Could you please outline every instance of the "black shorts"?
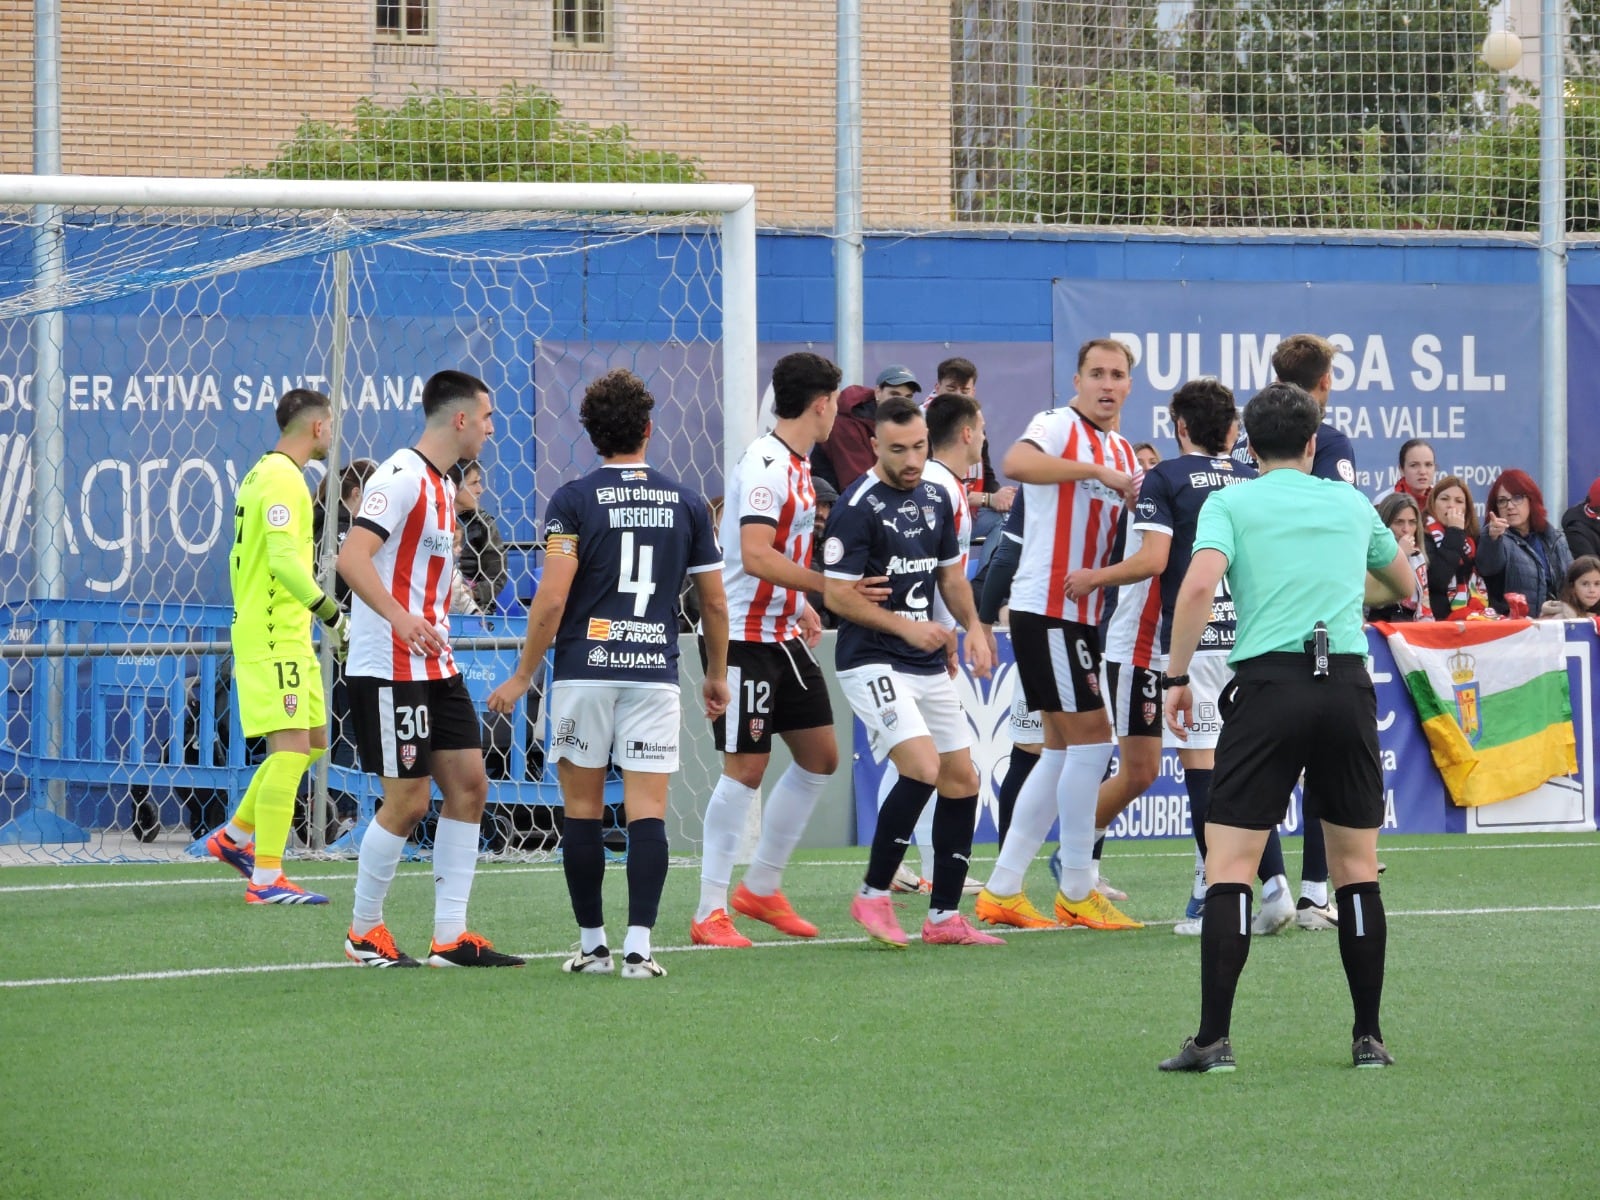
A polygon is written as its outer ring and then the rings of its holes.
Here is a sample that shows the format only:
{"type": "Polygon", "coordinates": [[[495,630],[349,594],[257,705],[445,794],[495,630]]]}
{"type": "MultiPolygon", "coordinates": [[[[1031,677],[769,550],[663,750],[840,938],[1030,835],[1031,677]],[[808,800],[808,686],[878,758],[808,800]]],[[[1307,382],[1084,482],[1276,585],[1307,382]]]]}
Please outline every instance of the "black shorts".
{"type": "Polygon", "coordinates": [[[1118,737],[1162,738],[1164,732],[1162,691],[1159,682],[1161,672],[1134,664],[1107,660],[1105,664],[1107,688],[1110,694],[1113,730],[1118,737]]]}
{"type": "Polygon", "coordinates": [[[397,681],[373,677],[347,676],[352,725],[362,766],[366,772],[388,778],[418,778],[432,776],[431,752],[482,748],[479,714],[460,675],[438,680],[397,681]]]}
{"type": "Polygon", "coordinates": [[[717,748],[723,753],[770,754],[774,734],[833,725],[833,716],[826,683],[820,668],[802,639],[796,638],[780,644],[729,640],[728,675],[730,702],[726,713],[712,721],[717,748]]]}
{"type": "Polygon", "coordinates": [[[1076,713],[1100,711],[1106,707],[1100,684],[1101,644],[1099,631],[1094,626],[1014,610],[1010,615],[1010,631],[1018,673],[1030,711],[1076,713]]]}
{"type": "Polygon", "coordinates": [[[1332,655],[1328,678],[1312,678],[1309,654],[1268,654],[1240,663],[1232,680],[1223,690],[1219,706],[1223,721],[1212,778],[1208,822],[1255,830],[1269,830],[1285,818],[1293,789],[1302,771],[1305,775],[1304,816],[1355,829],[1379,829],[1384,819],[1383,779],[1377,728],[1375,689],[1361,655],[1332,655]]]}

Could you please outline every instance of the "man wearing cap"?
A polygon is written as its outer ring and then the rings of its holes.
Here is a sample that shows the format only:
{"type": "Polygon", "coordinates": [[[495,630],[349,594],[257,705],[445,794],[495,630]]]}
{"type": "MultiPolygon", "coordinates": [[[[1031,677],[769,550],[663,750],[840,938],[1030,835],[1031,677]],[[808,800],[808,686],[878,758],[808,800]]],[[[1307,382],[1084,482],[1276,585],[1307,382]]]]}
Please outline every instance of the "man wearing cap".
{"type": "Polygon", "coordinates": [[[894,396],[912,399],[923,389],[910,368],[902,364],[891,364],[879,372],[873,389],[855,384],[840,391],[837,417],[831,434],[815,448],[811,456],[813,478],[828,482],[841,495],[878,461],[873,445],[878,404],[894,396]]]}
{"type": "Polygon", "coordinates": [[[1600,477],[1591,484],[1584,500],[1566,511],[1562,520],[1562,529],[1574,559],[1581,556],[1600,556],[1600,477]]]}

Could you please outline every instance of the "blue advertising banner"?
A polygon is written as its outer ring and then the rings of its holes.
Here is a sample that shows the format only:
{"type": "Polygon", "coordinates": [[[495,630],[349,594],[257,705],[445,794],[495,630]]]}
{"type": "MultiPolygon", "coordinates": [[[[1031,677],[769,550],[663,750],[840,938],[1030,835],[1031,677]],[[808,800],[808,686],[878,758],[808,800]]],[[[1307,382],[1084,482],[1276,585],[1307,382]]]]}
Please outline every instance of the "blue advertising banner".
{"type": "Polygon", "coordinates": [[[1152,441],[1163,454],[1176,450],[1166,405],[1176,387],[1197,376],[1214,376],[1234,390],[1241,405],[1272,379],[1271,354],[1281,338],[1300,332],[1318,332],[1339,347],[1327,417],[1352,439],[1357,461],[1356,486],[1375,498],[1391,489],[1398,475],[1398,447],[1411,438],[1425,438],[1434,446],[1439,473],[1462,476],[1478,502],[1501,470],[1517,466],[1537,473],[1540,464],[1537,295],[1534,286],[1097,281],[1057,280],[1054,286],[1055,401],[1064,405],[1072,399],[1077,349],[1087,338],[1111,336],[1132,348],[1135,359],[1134,384],[1120,428],[1131,441],[1152,441]]]}
{"type": "MultiPolygon", "coordinates": [[[[1386,803],[1385,832],[1407,834],[1428,834],[1519,829],[1594,831],[1595,808],[1592,764],[1596,750],[1595,718],[1600,708],[1600,641],[1593,623],[1573,622],[1566,625],[1574,723],[1579,742],[1579,772],[1519,798],[1469,811],[1451,805],[1409,698],[1383,636],[1368,629],[1371,670],[1375,684],[1386,803]]],[[[994,842],[996,799],[1011,753],[1009,710],[1016,679],[1014,659],[1008,633],[998,630],[1001,664],[990,681],[978,681],[963,669],[955,679],[972,728],[974,760],[981,778],[977,841],[994,842]]],[[[1181,763],[1174,749],[1164,749],[1160,774],[1147,792],[1133,801],[1108,829],[1108,838],[1119,839],[1190,836],[1192,831],[1181,763]]],[[[877,806],[889,785],[882,767],[873,762],[863,725],[854,721],[854,784],[858,844],[869,844],[876,825],[877,806]]],[[[1303,831],[1298,789],[1280,831],[1289,836],[1303,831]]]]}

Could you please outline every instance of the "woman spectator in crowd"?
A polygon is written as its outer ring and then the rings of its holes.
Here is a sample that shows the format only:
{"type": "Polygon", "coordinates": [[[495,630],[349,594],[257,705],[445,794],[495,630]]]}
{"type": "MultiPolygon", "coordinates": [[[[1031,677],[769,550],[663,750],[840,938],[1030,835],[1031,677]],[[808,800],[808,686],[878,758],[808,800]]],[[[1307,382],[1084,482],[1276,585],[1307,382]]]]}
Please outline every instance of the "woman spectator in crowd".
{"type": "MultiPolygon", "coordinates": [[[[336,543],[335,552],[342,545],[361,502],[364,485],[378,465],[376,461],[368,458],[357,458],[341,470],[339,478],[340,504],[337,512],[336,543]]],[[[327,509],[328,479],[325,475],[315,496],[313,516],[313,550],[320,563],[327,509]]],[[[335,577],[335,598],[343,605],[348,605],[350,590],[341,577],[335,577]]]]}
{"type": "Polygon", "coordinates": [[[1154,446],[1148,442],[1141,442],[1133,446],[1135,456],[1143,470],[1149,471],[1161,461],[1161,456],[1154,446]]]}
{"type": "Polygon", "coordinates": [[[463,534],[458,566],[480,610],[489,613],[495,609],[495,600],[509,579],[504,542],[495,519],[480,506],[485,486],[482,465],[475,460],[458,464],[449,473],[456,484],[456,508],[457,522],[463,534]]]}
{"type": "Polygon", "coordinates": [[[1562,521],[1563,532],[1574,559],[1583,556],[1600,557],[1600,478],[1597,478],[1590,486],[1584,499],[1566,511],[1562,521]]]}
{"type": "Polygon", "coordinates": [[[1462,619],[1488,611],[1488,595],[1481,572],[1503,570],[1505,554],[1498,537],[1480,539],[1476,510],[1466,483],[1457,476],[1446,476],[1435,483],[1429,498],[1427,530],[1430,541],[1427,552],[1430,611],[1436,620],[1462,619]]]}
{"type": "Polygon", "coordinates": [[[1573,557],[1565,539],[1549,522],[1542,494],[1530,476],[1517,468],[1505,471],[1491,484],[1486,503],[1486,539],[1503,543],[1503,565],[1497,568],[1483,562],[1479,568],[1488,585],[1493,604],[1502,614],[1510,611],[1507,594],[1519,594],[1526,599],[1528,613],[1538,613],[1547,601],[1556,600],[1573,557]]]}
{"type": "Polygon", "coordinates": [[[1436,468],[1435,454],[1431,444],[1422,439],[1410,439],[1401,446],[1398,457],[1400,474],[1394,489],[1394,494],[1411,496],[1423,512],[1427,510],[1429,496],[1433,488],[1436,468]]]}
{"type": "Polygon", "coordinates": [[[1431,619],[1427,559],[1423,547],[1425,536],[1418,502],[1408,494],[1395,493],[1385,497],[1377,506],[1380,518],[1395,536],[1416,577],[1416,584],[1412,596],[1390,604],[1368,608],[1365,617],[1370,622],[1408,622],[1431,619]]]}
{"type": "Polygon", "coordinates": [[[1572,619],[1592,619],[1600,616],[1600,557],[1586,555],[1576,557],[1567,570],[1564,584],[1557,600],[1548,602],[1541,608],[1540,618],[1572,619]]]}

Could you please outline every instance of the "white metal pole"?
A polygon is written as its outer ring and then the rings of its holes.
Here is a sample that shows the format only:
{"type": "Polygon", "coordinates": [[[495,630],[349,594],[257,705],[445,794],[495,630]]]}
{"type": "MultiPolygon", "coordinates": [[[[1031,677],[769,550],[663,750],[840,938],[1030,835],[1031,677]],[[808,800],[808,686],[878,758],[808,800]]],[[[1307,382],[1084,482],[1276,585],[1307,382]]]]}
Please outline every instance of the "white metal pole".
{"type": "Polygon", "coordinates": [[[1563,510],[1569,502],[1567,451],[1567,283],[1564,108],[1565,104],[1565,44],[1566,22],[1563,0],[1541,0],[1540,60],[1541,66],[1539,275],[1541,303],[1541,487],[1553,511],[1563,510]]]}
{"type": "Polygon", "coordinates": [[[861,138],[860,0],[837,0],[836,189],[834,244],[836,295],[835,318],[835,357],[846,385],[864,382],[864,327],[861,138]]]}
{"type": "Polygon", "coordinates": [[[756,224],[754,196],[723,217],[723,335],[722,354],[724,431],[723,464],[726,482],[743,451],[757,438],[761,397],[757,365],[756,224]]]}

